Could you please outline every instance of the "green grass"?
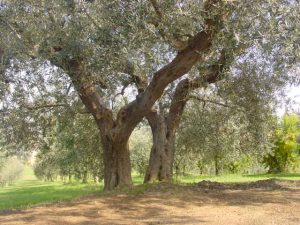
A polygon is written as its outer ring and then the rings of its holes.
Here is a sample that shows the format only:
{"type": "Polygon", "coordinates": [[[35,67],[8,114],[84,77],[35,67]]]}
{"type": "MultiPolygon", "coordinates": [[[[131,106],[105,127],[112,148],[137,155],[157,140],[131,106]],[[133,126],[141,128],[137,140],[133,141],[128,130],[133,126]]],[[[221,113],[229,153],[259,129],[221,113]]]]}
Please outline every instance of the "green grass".
{"type": "Polygon", "coordinates": [[[134,184],[137,185],[143,184],[144,180],[144,177],[139,174],[135,172],[133,172],[132,175],[132,179],[134,184]]]}
{"type": "MultiPolygon", "coordinates": [[[[25,167],[23,178],[9,187],[0,188],[0,211],[2,210],[24,208],[30,207],[39,204],[49,203],[62,201],[72,199],[74,198],[91,194],[102,194],[103,185],[96,185],[91,182],[91,184],[83,184],[79,183],[65,184],[59,181],[53,182],[44,182],[39,180],[34,176],[32,168],[28,167],[25,167]]],[[[189,175],[177,178],[176,182],[185,183],[192,183],[199,182],[203,180],[207,180],[221,182],[248,182],[271,178],[278,178],[285,179],[300,180],[300,173],[296,174],[278,174],[242,175],[207,176],[189,175]]],[[[133,180],[134,184],[139,185],[134,189],[130,190],[133,194],[138,193],[143,191],[147,185],[141,185],[143,182],[143,177],[138,175],[137,173],[133,173],[133,180]]]]}
{"type": "Polygon", "coordinates": [[[0,188],[0,210],[9,209],[24,208],[32,206],[38,204],[43,203],[58,202],[64,200],[68,200],[77,197],[99,192],[102,191],[103,187],[99,185],[89,184],[74,183],[70,184],[65,184],[59,181],[53,182],[44,182],[39,180],[34,176],[31,168],[25,168],[23,179],[22,179],[10,186],[2,188],[0,188]]]}
{"type": "Polygon", "coordinates": [[[218,176],[209,176],[189,175],[177,178],[177,181],[183,183],[194,183],[199,182],[205,180],[220,182],[225,183],[247,182],[252,182],[265,179],[276,178],[294,180],[300,180],[300,173],[295,173],[297,174],[266,174],[248,175],[230,174],[218,176]]]}

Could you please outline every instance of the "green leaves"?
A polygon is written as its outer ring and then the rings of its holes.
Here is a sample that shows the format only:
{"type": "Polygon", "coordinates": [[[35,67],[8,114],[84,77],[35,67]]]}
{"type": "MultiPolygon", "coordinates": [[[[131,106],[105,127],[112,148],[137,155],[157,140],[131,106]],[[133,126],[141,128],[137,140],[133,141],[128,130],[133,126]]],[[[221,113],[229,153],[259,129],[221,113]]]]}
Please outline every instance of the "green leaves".
{"type": "Polygon", "coordinates": [[[5,157],[0,151],[0,187],[6,186],[11,184],[22,176],[23,170],[24,165],[16,158],[18,157],[5,157]]]}
{"type": "Polygon", "coordinates": [[[68,115],[57,120],[55,124],[49,130],[44,137],[45,143],[44,147],[38,152],[35,169],[35,173],[39,179],[52,180],[59,176],[63,177],[68,176],[74,176],[79,179],[83,179],[84,173],[87,173],[94,178],[102,179],[103,175],[103,163],[99,132],[92,119],[86,114],[77,114],[72,117],[68,115]]]}
{"type": "Polygon", "coordinates": [[[299,126],[300,122],[300,118],[295,113],[290,115],[284,115],[277,129],[275,130],[273,138],[273,146],[271,152],[264,157],[263,162],[265,166],[269,168],[269,173],[283,172],[287,172],[297,170],[299,166],[300,158],[299,150],[300,148],[300,144],[298,138],[300,132],[300,128],[299,126]]]}

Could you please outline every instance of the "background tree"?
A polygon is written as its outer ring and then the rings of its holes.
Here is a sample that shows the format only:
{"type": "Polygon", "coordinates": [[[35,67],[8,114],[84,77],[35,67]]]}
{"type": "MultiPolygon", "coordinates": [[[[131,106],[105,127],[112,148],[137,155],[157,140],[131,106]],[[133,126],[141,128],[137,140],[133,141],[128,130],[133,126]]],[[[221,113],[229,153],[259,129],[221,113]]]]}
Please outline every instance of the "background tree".
{"type": "Polygon", "coordinates": [[[280,120],[278,126],[274,132],[272,139],[272,143],[271,152],[264,156],[263,162],[268,169],[268,173],[272,173],[288,172],[291,170],[297,170],[299,166],[300,146],[298,138],[300,131],[300,125],[299,127],[300,121],[299,117],[295,113],[290,115],[284,115],[281,121],[280,120]]]}
{"type": "Polygon", "coordinates": [[[15,181],[20,178],[23,174],[24,165],[21,162],[17,157],[6,157],[1,151],[0,154],[0,187],[3,187],[7,185],[10,185],[15,181]]]}
{"type": "Polygon", "coordinates": [[[69,178],[69,183],[72,177],[79,179],[84,183],[88,182],[88,177],[93,178],[94,181],[99,181],[103,179],[103,167],[102,154],[100,139],[98,135],[97,128],[87,114],[76,114],[71,117],[67,115],[69,117],[61,117],[55,121],[54,126],[49,128],[49,131],[44,138],[44,145],[38,153],[36,157],[35,173],[39,178],[52,181],[60,176],[62,178],[69,178]]]}
{"type": "Polygon", "coordinates": [[[142,176],[145,174],[149,161],[150,150],[152,142],[151,137],[152,136],[151,132],[149,128],[146,124],[142,124],[141,126],[136,128],[130,138],[130,143],[129,141],[130,149],[130,153],[131,161],[133,169],[137,172],[142,176]]]}

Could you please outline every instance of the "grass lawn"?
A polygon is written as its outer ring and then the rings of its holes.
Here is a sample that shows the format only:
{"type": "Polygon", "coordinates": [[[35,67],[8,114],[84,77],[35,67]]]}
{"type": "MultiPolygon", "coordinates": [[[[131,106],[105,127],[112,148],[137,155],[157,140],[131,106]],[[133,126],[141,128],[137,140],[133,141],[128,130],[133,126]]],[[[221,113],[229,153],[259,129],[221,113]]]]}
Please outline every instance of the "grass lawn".
{"type": "Polygon", "coordinates": [[[99,192],[102,190],[102,186],[98,185],[90,184],[72,183],[74,184],[65,184],[62,182],[44,182],[39,180],[35,177],[31,168],[26,166],[23,178],[12,185],[0,189],[0,210],[7,209],[24,208],[32,206],[36,204],[42,203],[57,202],[62,200],[66,200],[81,196],[87,195],[93,193],[99,192]]]}
{"type": "MultiPolygon", "coordinates": [[[[53,182],[44,182],[37,179],[33,173],[32,168],[26,166],[23,178],[9,187],[0,188],[0,210],[23,208],[29,207],[37,204],[55,202],[72,199],[76,197],[83,196],[93,193],[102,193],[103,185],[87,184],[76,183],[70,184],[65,184],[59,181],[53,182]]],[[[178,177],[175,181],[182,183],[193,183],[206,180],[221,182],[248,182],[271,178],[291,179],[296,180],[300,180],[300,174],[281,174],[277,175],[264,174],[260,175],[233,175],[211,176],[204,176],[190,175],[182,177],[178,177]]],[[[143,184],[143,178],[137,174],[133,173],[133,182],[137,185],[143,184]]],[[[144,186],[140,186],[141,189],[144,186]]]]}

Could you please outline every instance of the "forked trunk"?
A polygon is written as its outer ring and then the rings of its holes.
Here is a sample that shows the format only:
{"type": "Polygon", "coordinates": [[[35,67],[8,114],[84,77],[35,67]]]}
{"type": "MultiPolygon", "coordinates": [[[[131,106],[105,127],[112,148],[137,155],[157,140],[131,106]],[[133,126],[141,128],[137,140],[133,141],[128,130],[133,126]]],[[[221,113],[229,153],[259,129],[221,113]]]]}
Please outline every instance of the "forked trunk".
{"type": "Polygon", "coordinates": [[[128,186],[132,186],[131,172],[130,157],[128,145],[128,141],[122,142],[117,140],[113,142],[103,142],[104,152],[104,190],[111,190],[116,187],[128,186]]]}
{"type": "MultiPolygon", "coordinates": [[[[162,95],[166,87],[174,81],[189,72],[194,65],[201,59],[201,54],[208,52],[212,45],[212,39],[217,30],[213,19],[205,19],[206,28],[195,35],[190,39],[185,48],[181,50],[171,62],[156,72],[151,81],[139,94],[135,100],[123,107],[119,112],[116,119],[113,118],[112,110],[108,107],[100,94],[97,90],[98,89],[93,80],[94,75],[89,70],[87,64],[89,60],[76,52],[76,57],[69,57],[69,60],[62,60],[59,58],[51,57],[51,62],[55,65],[67,71],[83,103],[94,118],[100,130],[104,152],[104,173],[105,189],[108,190],[118,186],[128,186],[132,185],[131,176],[131,171],[128,144],[128,140],[131,133],[136,126],[149,112],[155,103],[162,95]],[[127,138],[117,138],[114,134],[117,130],[119,135],[123,135],[127,138]]],[[[164,144],[163,150],[154,144],[154,154],[152,158],[157,158],[162,159],[157,164],[154,159],[150,166],[156,173],[149,173],[149,179],[156,176],[160,179],[167,177],[172,176],[172,168],[174,153],[174,138],[169,139],[169,130],[173,131],[179,122],[173,118],[184,106],[185,102],[182,107],[182,99],[179,99],[180,106],[178,109],[176,101],[171,107],[168,125],[168,129],[165,133],[164,144]],[[167,165],[165,169],[164,165],[167,165]]],[[[206,1],[204,7],[205,11],[209,12],[214,5],[210,1],[206,1]]]]}

